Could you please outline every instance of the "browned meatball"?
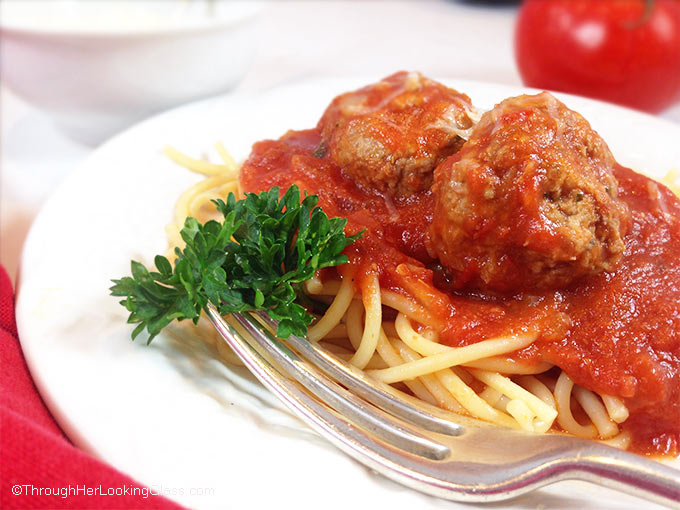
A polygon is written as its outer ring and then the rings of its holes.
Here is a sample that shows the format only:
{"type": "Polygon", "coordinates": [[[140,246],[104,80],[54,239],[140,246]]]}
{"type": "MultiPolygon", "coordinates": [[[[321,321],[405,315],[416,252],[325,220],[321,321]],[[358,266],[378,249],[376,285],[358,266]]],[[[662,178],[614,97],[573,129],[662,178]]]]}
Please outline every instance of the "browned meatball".
{"type": "Polygon", "coordinates": [[[399,72],[375,84],[339,96],[329,105],[318,125],[323,140],[333,160],[362,188],[402,198],[431,187],[435,166],[458,150],[474,124],[471,114],[474,110],[467,96],[416,73],[399,72]]]}
{"type": "Polygon", "coordinates": [[[469,287],[503,292],[561,287],[583,276],[613,269],[624,251],[623,237],[628,227],[629,213],[626,205],[617,198],[618,184],[612,172],[615,161],[607,145],[581,115],[569,109],[548,92],[532,96],[521,96],[507,99],[483,115],[465,146],[436,169],[434,182],[435,208],[431,232],[430,248],[449,272],[454,287],[469,287]]]}

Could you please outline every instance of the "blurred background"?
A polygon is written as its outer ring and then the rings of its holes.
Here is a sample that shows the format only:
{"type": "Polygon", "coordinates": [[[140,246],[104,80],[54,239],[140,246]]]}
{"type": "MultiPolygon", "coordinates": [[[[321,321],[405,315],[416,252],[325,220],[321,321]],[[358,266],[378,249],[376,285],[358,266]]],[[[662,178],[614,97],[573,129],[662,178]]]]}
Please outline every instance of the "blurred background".
{"type": "Polygon", "coordinates": [[[126,127],[164,109],[205,97],[232,92],[255,92],[298,81],[323,77],[363,75],[368,83],[401,69],[417,70],[433,78],[454,77],[519,86],[523,84],[568,91],[626,104],[680,124],[680,3],[675,0],[574,0],[566,7],[563,0],[529,0],[525,3],[509,0],[347,0],[250,2],[194,0],[1,0],[0,9],[0,261],[14,277],[24,239],[37,212],[52,190],[100,143],[126,127]]]}

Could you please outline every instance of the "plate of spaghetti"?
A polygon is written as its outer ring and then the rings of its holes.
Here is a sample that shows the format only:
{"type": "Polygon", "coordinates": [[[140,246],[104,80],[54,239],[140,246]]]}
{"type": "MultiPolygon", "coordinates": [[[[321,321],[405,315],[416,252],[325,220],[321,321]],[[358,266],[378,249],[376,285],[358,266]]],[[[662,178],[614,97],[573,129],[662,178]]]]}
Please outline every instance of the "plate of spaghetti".
{"type": "MultiPolygon", "coordinates": [[[[395,390],[451,413],[538,434],[571,434],[677,463],[680,441],[680,207],[676,174],[680,166],[680,127],[640,113],[576,97],[467,81],[433,80],[414,72],[399,72],[385,78],[314,81],[251,95],[228,96],[189,105],[148,120],[104,144],[53,194],[33,226],[23,255],[17,309],[20,337],[29,366],[44,399],[72,441],[162,493],[190,507],[246,505],[255,489],[264,506],[289,498],[305,509],[321,501],[332,508],[373,502],[392,507],[468,507],[437,500],[388,482],[338,453],[293,418],[241,366],[200,315],[201,299],[238,302],[240,311],[262,306],[287,325],[284,334],[298,331],[395,390]],[[291,302],[283,302],[255,268],[276,250],[247,255],[239,251],[286,213],[294,204],[257,211],[261,228],[245,214],[293,189],[313,197],[329,226],[310,228],[306,219],[287,236],[280,256],[300,260],[304,238],[313,244],[331,228],[343,232],[309,255],[315,269],[289,286],[291,302]],[[198,232],[206,235],[235,219],[250,227],[227,230],[224,258],[209,257],[211,279],[187,284],[198,232]],[[164,291],[172,288],[174,307],[140,301],[151,280],[164,291]],[[139,323],[134,334],[154,338],[150,344],[128,341],[133,329],[126,321],[139,323]],[[107,293],[112,278],[127,310],[107,293]]],[[[537,504],[545,508],[629,508],[633,500],[576,482],[566,482],[513,501],[518,509],[537,504]]]]}

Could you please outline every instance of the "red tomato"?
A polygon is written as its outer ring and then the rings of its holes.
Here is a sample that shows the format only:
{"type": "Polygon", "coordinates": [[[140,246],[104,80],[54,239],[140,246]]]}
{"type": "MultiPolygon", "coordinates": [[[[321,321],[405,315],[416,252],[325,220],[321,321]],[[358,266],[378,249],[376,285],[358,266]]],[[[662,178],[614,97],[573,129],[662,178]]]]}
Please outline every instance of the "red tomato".
{"type": "Polygon", "coordinates": [[[573,93],[605,100],[652,112],[658,112],[680,99],[680,0],[525,0],[519,12],[516,28],[515,41],[516,57],[522,79],[529,86],[573,93]]]}

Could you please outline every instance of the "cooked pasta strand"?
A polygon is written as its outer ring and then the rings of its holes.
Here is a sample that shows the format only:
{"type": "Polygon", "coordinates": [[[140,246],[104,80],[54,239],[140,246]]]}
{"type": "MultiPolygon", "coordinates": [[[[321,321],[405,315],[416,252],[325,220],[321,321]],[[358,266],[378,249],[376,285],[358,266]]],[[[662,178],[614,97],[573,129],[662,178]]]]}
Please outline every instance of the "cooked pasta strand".
{"type": "Polygon", "coordinates": [[[611,419],[616,423],[623,423],[629,416],[629,412],[627,408],[621,399],[608,395],[600,395],[611,419]]]}
{"type": "Polygon", "coordinates": [[[206,175],[228,175],[232,178],[236,177],[237,168],[235,164],[217,164],[198,159],[192,158],[170,146],[166,146],[163,151],[165,155],[178,164],[192,171],[206,175]]]}
{"type": "Polygon", "coordinates": [[[406,363],[401,366],[371,372],[373,376],[387,383],[391,383],[414,378],[422,375],[465,363],[471,360],[493,356],[517,350],[527,346],[534,340],[535,336],[504,337],[488,340],[458,348],[451,348],[445,352],[440,352],[412,362],[406,363]]]}
{"type": "Polygon", "coordinates": [[[238,172],[239,166],[234,159],[221,142],[216,142],[215,147],[217,152],[222,159],[226,168],[231,172],[238,172]]]}
{"type": "MultiPolygon", "coordinates": [[[[389,342],[384,330],[381,328],[379,339],[376,349],[378,353],[388,366],[394,366],[403,364],[404,360],[389,342]]],[[[437,401],[422,383],[420,380],[412,380],[410,381],[404,381],[404,383],[409,389],[415,395],[422,400],[436,406],[437,401]]]]}
{"type": "Polygon", "coordinates": [[[605,407],[598,397],[592,392],[582,387],[576,386],[573,391],[574,396],[597,429],[599,437],[603,439],[610,438],[618,434],[619,430],[616,424],[611,420],[605,407]]]}
{"type": "MultiPolygon", "coordinates": [[[[452,396],[438,381],[434,374],[428,374],[418,378],[438,402],[439,407],[460,413],[465,411],[456,401],[452,396]]],[[[405,362],[420,359],[420,356],[398,339],[392,339],[391,342],[405,362]]]]}
{"type": "Polygon", "coordinates": [[[464,366],[502,373],[508,375],[532,375],[544,373],[554,366],[547,362],[542,361],[537,363],[525,364],[511,358],[495,357],[490,357],[485,359],[473,360],[464,364],[464,366]]]}
{"type": "Polygon", "coordinates": [[[517,378],[517,382],[528,391],[535,395],[552,408],[556,410],[556,404],[554,396],[550,389],[547,386],[534,376],[522,376],[517,378]]]}
{"type": "Polygon", "coordinates": [[[435,322],[430,313],[422,306],[402,295],[388,290],[381,290],[381,297],[383,304],[400,312],[415,320],[423,325],[434,326],[435,322]]]}
{"type": "Polygon", "coordinates": [[[557,420],[560,426],[567,432],[578,437],[589,438],[593,438],[597,437],[597,430],[592,424],[582,425],[575,420],[571,411],[571,397],[574,384],[572,380],[568,377],[566,373],[562,372],[557,380],[554,393],[558,411],[557,420]]]}
{"type": "Polygon", "coordinates": [[[363,336],[364,328],[362,321],[364,313],[364,306],[362,300],[354,300],[349,307],[346,316],[346,320],[348,336],[351,343],[355,350],[359,348],[363,336]]]}
{"type": "MultiPolygon", "coordinates": [[[[399,313],[395,322],[395,328],[404,342],[421,355],[432,355],[441,353],[450,352],[455,348],[440,344],[415,331],[410,322],[408,317],[403,313],[399,313]]],[[[472,360],[463,364],[468,367],[487,369],[487,370],[513,374],[518,373],[541,373],[551,368],[551,364],[542,362],[535,366],[524,366],[516,361],[495,357],[485,357],[472,360]]]]}
{"type": "MultiPolygon", "coordinates": [[[[536,418],[533,422],[530,430],[538,432],[545,432],[549,429],[556,417],[557,411],[548,405],[539,398],[512,381],[508,378],[497,373],[489,372],[479,369],[469,369],[470,373],[475,377],[498,391],[509,398],[518,401],[522,401],[531,411],[536,418]]],[[[522,408],[515,406],[518,412],[525,413],[522,408]]]]}
{"type": "Polygon", "coordinates": [[[368,276],[367,281],[362,290],[362,297],[366,311],[365,316],[365,326],[360,345],[350,362],[359,368],[364,368],[372,356],[375,351],[378,341],[382,319],[382,310],[380,296],[380,287],[377,274],[372,274],[368,276]]]}
{"type": "Polygon", "coordinates": [[[602,440],[601,443],[617,448],[624,450],[628,449],[630,445],[631,441],[631,436],[629,431],[623,431],[616,436],[606,440],[602,440]]]}
{"type": "Polygon", "coordinates": [[[307,338],[312,341],[318,341],[325,336],[335,327],[339,325],[348,308],[352,301],[354,294],[352,283],[350,279],[344,279],[341,284],[339,289],[332,303],[322,318],[316,323],[308,329],[307,338]]]}

